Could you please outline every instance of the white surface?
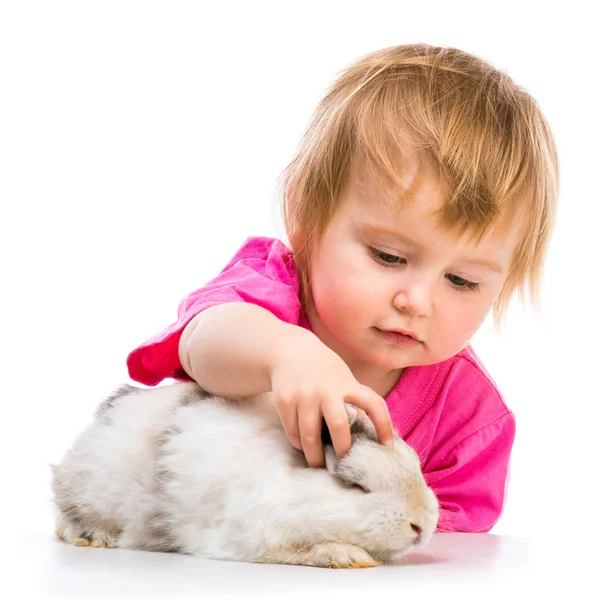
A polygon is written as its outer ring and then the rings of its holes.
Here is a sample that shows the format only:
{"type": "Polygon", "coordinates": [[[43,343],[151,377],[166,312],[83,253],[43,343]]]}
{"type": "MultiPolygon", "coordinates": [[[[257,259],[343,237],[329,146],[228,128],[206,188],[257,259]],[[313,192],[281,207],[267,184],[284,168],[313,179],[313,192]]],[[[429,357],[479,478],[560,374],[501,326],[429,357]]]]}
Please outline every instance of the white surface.
{"type": "Polygon", "coordinates": [[[420,552],[404,557],[398,565],[356,570],[332,570],[307,567],[253,564],[206,560],[184,555],[127,550],[71,546],[49,535],[23,536],[10,546],[9,567],[2,578],[4,589],[19,590],[23,595],[33,593],[38,597],[141,596],[162,597],[193,596],[202,597],[313,597],[318,590],[338,594],[340,598],[366,597],[379,591],[402,598],[401,590],[409,588],[414,599],[428,598],[503,597],[512,592],[568,589],[574,598],[597,598],[597,588],[585,586],[582,578],[574,571],[565,570],[567,563],[561,559],[562,569],[557,569],[547,559],[542,546],[525,539],[509,536],[452,533],[435,535],[429,545],[420,552]]]}

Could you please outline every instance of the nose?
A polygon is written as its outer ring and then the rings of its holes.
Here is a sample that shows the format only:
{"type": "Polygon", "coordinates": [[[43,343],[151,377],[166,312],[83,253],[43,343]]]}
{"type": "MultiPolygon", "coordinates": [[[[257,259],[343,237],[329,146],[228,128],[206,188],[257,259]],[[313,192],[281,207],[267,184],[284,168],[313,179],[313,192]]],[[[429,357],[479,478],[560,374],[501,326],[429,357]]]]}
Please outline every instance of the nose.
{"type": "Polygon", "coordinates": [[[422,531],[422,527],[415,523],[411,523],[411,527],[414,532],[417,533],[417,536],[413,542],[413,544],[416,544],[420,542],[421,538],[422,531]]]}
{"type": "Polygon", "coordinates": [[[394,306],[400,310],[405,310],[415,316],[429,316],[432,311],[432,297],[431,282],[424,279],[417,280],[415,279],[405,281],[404,285],[394,298],[393,302],[394,306]]]}

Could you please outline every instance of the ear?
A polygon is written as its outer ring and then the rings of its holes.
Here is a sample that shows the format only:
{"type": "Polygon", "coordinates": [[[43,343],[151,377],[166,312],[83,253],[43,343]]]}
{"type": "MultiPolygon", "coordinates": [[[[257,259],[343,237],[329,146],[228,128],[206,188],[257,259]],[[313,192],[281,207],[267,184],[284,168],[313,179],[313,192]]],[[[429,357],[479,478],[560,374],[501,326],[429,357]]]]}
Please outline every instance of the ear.
{"type": "MultiPolygon", "coordinates": [[[[357,439],[368,439],[378,442],[378,437],[374,426],[371,422],[359,417],[357,408],[352,405],[347,403],[345,404],[352,441],[353,444],[357,439]]],[[[325,418],[322,419],[321,438],[323,447],[332,446],[333,442],[325,418]]]]}
{"type": "MultiPolygon", "coordinates": [[[[352,434],[353,427],[358,420],[359,420],[358,413],[355,407],[351,405],[346,403],[345,405],[349,423],[351,434],[352,434]]],[[[324,418],[322,420],[321,437],[322,443],[324,447],[328,446],[332,446],[332,440],[329,429],[326,422],[324,418]]]]}
{"type": "Polygon", "coordinates": [[[334,449],[332,445],[324,445],[325,465],[327,469],[331,474],[335,475],[339,465],[339,461],[337,457],[334,449]]]}
{"type": "Polygon", "coordinates": [[[368,465],[364,464],[359,460],[355,460],[352,451],[340,460],[337,459],[335,452],[332,446],[327,446],[325,449],[325,461],[327,470],[333,475],[341,480],[347,487],[357,487],[368,493],[370,490],[367,484],[367,473],[366,469],[368,465]]]}
{"type": "Polygon", "coordinates": [[[359,487],[366,492],[371,491],[366,483],[368,464],[364,462],[365,457],[361,456],[360,448],[356,448],[356,444],[369,440],[377,441],[377,436],[373,425],[360,418],[356,408],[350,404],[346,404],[352,442],[351,451],[339,461],[336,455],[328,428],[323,419],[322,438],[324,450],[326,467],[329,472],[343,481],[346,485],[359,487]]]}
{"type": "MultiPolygon", "coordinates": [[[[325,465],[328,471],[334,475],[335,475],[339,465],[339,461],[334,450],[331,435],[325,419],[323,417],[322,422],[321,437],[324,450],[325,460],[325,465]]],[[[352,427],[358,418],[358,414],[356,408],[346,402],[345,406],[348,417],[349,426],[352,436],[352,427]]]]}
{"type": "Polygon", "coordinates": [[[346,413],[347,411],[349,424],[352,427],[359,419],[358,412],[357,408],[353,405],[348,403],[345,403],[346,413]]]}

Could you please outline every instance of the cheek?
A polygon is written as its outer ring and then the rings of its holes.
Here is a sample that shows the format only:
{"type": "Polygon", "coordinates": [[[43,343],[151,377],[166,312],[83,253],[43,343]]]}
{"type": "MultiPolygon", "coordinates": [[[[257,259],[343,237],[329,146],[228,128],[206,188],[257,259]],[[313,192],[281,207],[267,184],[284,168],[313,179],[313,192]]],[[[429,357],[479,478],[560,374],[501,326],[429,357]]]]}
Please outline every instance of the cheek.
{"type": "Polygon", "coordinates": [[[464,347],[478,329],[488,313],[488,302],[479,304],[463,303],[457,303],[452,306],[448,303],[444,310],[444,314],[441,316],[439,330],[443,344],[464,347]]]}
{"type": "Polygon", "coordinates": [[[356,261],[347,256],[342,255],[336,256],[329,254],[329,260],[316,262],[312,273],[313,287],[313,295],[317,311],[322,318],[345,321],[364,318],[372,294],[366,293],[370,286],[364,270],[358,267],[356,261]]]}

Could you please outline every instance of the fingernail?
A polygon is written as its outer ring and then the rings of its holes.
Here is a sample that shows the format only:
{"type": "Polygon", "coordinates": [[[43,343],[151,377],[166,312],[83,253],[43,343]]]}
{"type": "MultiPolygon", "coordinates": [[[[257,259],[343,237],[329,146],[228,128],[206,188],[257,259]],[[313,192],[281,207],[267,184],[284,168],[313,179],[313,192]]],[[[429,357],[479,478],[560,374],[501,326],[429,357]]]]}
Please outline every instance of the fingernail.
{"type": "Polygon", "coordinates": [[[393,447],[394,443],[394,441],[392,437],[391,439],[389,439],[385,442],[385,446],[389,447],[393,447]]]}

